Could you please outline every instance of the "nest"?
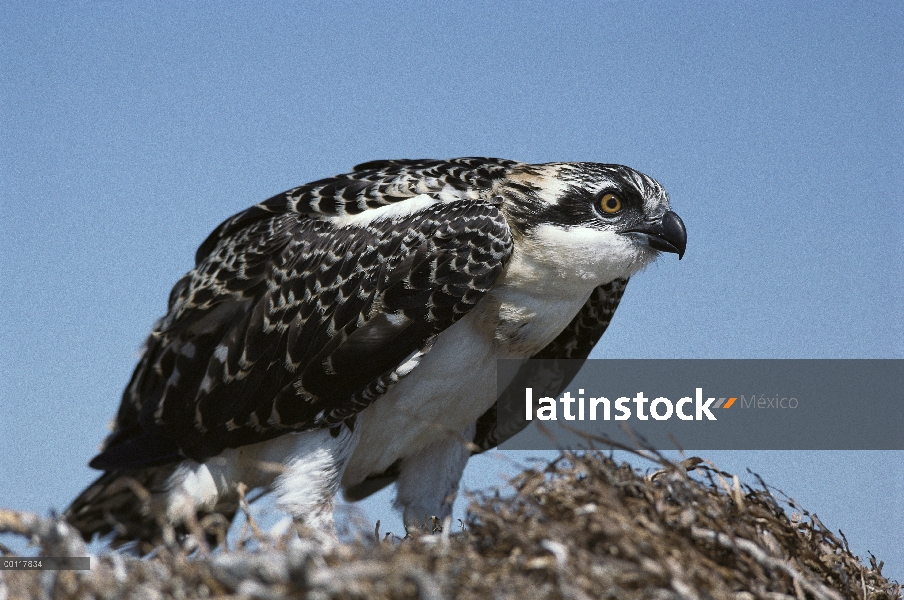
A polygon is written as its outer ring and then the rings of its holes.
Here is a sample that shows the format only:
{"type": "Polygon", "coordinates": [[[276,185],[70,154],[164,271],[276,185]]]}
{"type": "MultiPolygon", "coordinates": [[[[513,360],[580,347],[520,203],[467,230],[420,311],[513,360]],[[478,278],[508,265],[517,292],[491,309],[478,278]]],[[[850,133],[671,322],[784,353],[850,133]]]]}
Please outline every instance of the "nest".
{"type": "MultiPolygon", "coordinates": [[[[882,563],[871,556],[868,566],[850,552],[844,535],[836,536],[815,517],[788,499],[779,499],[758,477],[755,489],[697,457],[675,464],[651,453],[639,453],[659,464],[657,471],[645,474],[598,451],[580,454],[564,453],[543,468],[527,469],[511,481],[514,493],[478,495],[471,503],[466,521],[455,525],[427,522],[425,530],[400,539],[378,532],[348,544],[316,542],[294,534],[271,538],[256,529],[229,548],[209,552],[202,541],[191,554],[175,545],[159,548],[151,558],[137,558],[115,553],[92,557],[90,571],[0,571],[0,598],[174,598],[197,597],[278,598],[286,596],[316,598],[406,598],[435,599],[457,597],[531,599],[647,598],[824,599],[901,599],[902,587],[881,575],[882,563]]],[[[83,556],[87,553],[78,534],[62,521],[14,511],[0,511],[0,531],[30,536],[44,556],[83,556]]]]}

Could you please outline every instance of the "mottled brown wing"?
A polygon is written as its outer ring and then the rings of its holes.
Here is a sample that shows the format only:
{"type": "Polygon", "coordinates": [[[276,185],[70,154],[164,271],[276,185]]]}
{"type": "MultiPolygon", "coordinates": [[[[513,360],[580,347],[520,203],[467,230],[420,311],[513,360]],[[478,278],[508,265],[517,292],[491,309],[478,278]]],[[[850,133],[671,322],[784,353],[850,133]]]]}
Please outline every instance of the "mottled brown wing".
{"type": "Polygon", "coordinates": [[[432,343],[434,337],[461,317],[481,299],[503,269],[513,247],[508,227],[497,207],[479,200],[454,200],[454,191],[462,180],[474,181],[501,176],[499,162],[477,164],[478,159],[462,159],[478,166],[440,161],[391,161],[360,166],[355,173],[315,183],[279,195],[224,222],[199,249],[197,267],[173,287],[169,312],[156,326],[123,397],[115,428],[91,466],[104,470],[166,464],[187,457],[201,461],[227,448],[263,441],[293,431],[331,427],[348,420],[380,396],[400,377],[396,367],[432,343]],[[400,199],[426,193],[445,199],[408,216],[351,227],[339,226],[324,216],[354,214],[363,203],[377,207],[374,197],[400,199]]]}
{"type": "Polygon", "coordinates": [[[503,159],[474,157],[445,160],[426,159],[374,161],[357,165],[351,173],[337,175],[290,189],[228,219],[215,229],[199,248],[196,257],[198,263],[213,252],[218,244],[246,226],[272,214],[289,213],[328,217],[339,217],[356,215],[422,194],[436,195],[445,198],[482,200],[492,188],[495,181],[505,177],[519,162],[503,159]]]}

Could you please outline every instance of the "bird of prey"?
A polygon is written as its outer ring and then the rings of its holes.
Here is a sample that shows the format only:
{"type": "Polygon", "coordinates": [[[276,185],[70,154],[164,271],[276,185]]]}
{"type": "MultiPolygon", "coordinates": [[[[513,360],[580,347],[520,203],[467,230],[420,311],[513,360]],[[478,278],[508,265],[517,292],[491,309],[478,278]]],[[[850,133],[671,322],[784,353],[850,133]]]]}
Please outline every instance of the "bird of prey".
{"type": "Polygon", "coordinates": [[[110,434],[90,466],[105,472],[68,507],[65,518],[86,536],[113,533],[114,541],[138,540],[152,545],[161,539],[161,522],[177,527],[215,512],[231,520],[239,507],[239,484],[273,491],[277,505],[306,526],[330,529],[337,492],[355,501],[394,481],[405,524],[424,523],[424,516],[448,517],[468,456],[502,441],[495,420],[497,358],[586,358],[608,325],[630,277],[666,251],[683,256],[687,233],[659,182],[621,165],[589,163],[530,164],[493,158],[462,158],[449,160],[390,160],[362,163],[349,172],[290,189],[225,220],[198,248],[195,267],[173,286],[166,315],[155,324],[124,395],[110,434]]]}

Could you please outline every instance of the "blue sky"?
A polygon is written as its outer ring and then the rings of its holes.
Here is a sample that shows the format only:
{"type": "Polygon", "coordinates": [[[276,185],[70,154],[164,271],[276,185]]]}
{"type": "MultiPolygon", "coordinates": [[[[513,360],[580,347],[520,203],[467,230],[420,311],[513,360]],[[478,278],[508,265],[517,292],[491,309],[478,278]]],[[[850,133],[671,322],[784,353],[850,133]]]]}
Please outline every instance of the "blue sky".
{"type": "MultiPolygon", "coordinates": [[[[164,310],[169,288],[192,264],[195,247],[226,217],[276,193],[372,159],[489,155],[535,162],[574,160],[623,163],[660,180],[688,228],[688,251],[681,263],[668,256],[632,280],[618,313],[593,356],[645,358],[904,358],[902,267],[904,263],[904,3],[869,3],[689,3],[667,6],[661,2],[519,3],[375,3],[366,8],[343,2],[208,6],[179,3],[6,3],[0,10],[0,236],[0,378],[0,506],[37,510],[62,509],[95,475],[86,467],[113,416],[145,335],[164,310]]],[[[729,470],[753,469],[847,536],[856,553],[871,551],[886,562],[886,572],[904,581],[904,453],[900,452],[716,453],[705,455],[729,470]]],[[[487,486],[524,457],[490,455],[470,464],[464,486],[487,486]]],[[[364,506],[371,518],[391,522],[386,494],[364,506]]]]}

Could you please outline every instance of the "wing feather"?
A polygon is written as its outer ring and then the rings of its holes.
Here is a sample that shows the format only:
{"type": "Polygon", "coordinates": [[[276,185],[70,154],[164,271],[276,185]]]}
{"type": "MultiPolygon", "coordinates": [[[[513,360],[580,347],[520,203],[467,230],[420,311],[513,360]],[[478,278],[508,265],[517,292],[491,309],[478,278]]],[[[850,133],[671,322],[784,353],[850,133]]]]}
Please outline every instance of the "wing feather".
{"type": "Polygon", "coordinates": [[[456,161],[388,161],[358,167],[355,172],[290,190],[224,221],[199,248],[196,267],[174,286],[167,315],[158,322],[123,397],[113,432],[91,466],[102,469],[143,467],[188,457],[201,461],[228,448],[263,441],[288,432],[336,426],[363,410],[402,376],[397,368],[475,306],[502,271],[512,249],[511,233],[498,207],[479,199],[489,188],[447,197],[448,190],[466,186],[461,181],[492,181],[511,161],[463,159],[456,161]],[[329,219],[426,193],[443,200],[401,218],[371,221],[367,226],[340,226],[329,219]]]}

